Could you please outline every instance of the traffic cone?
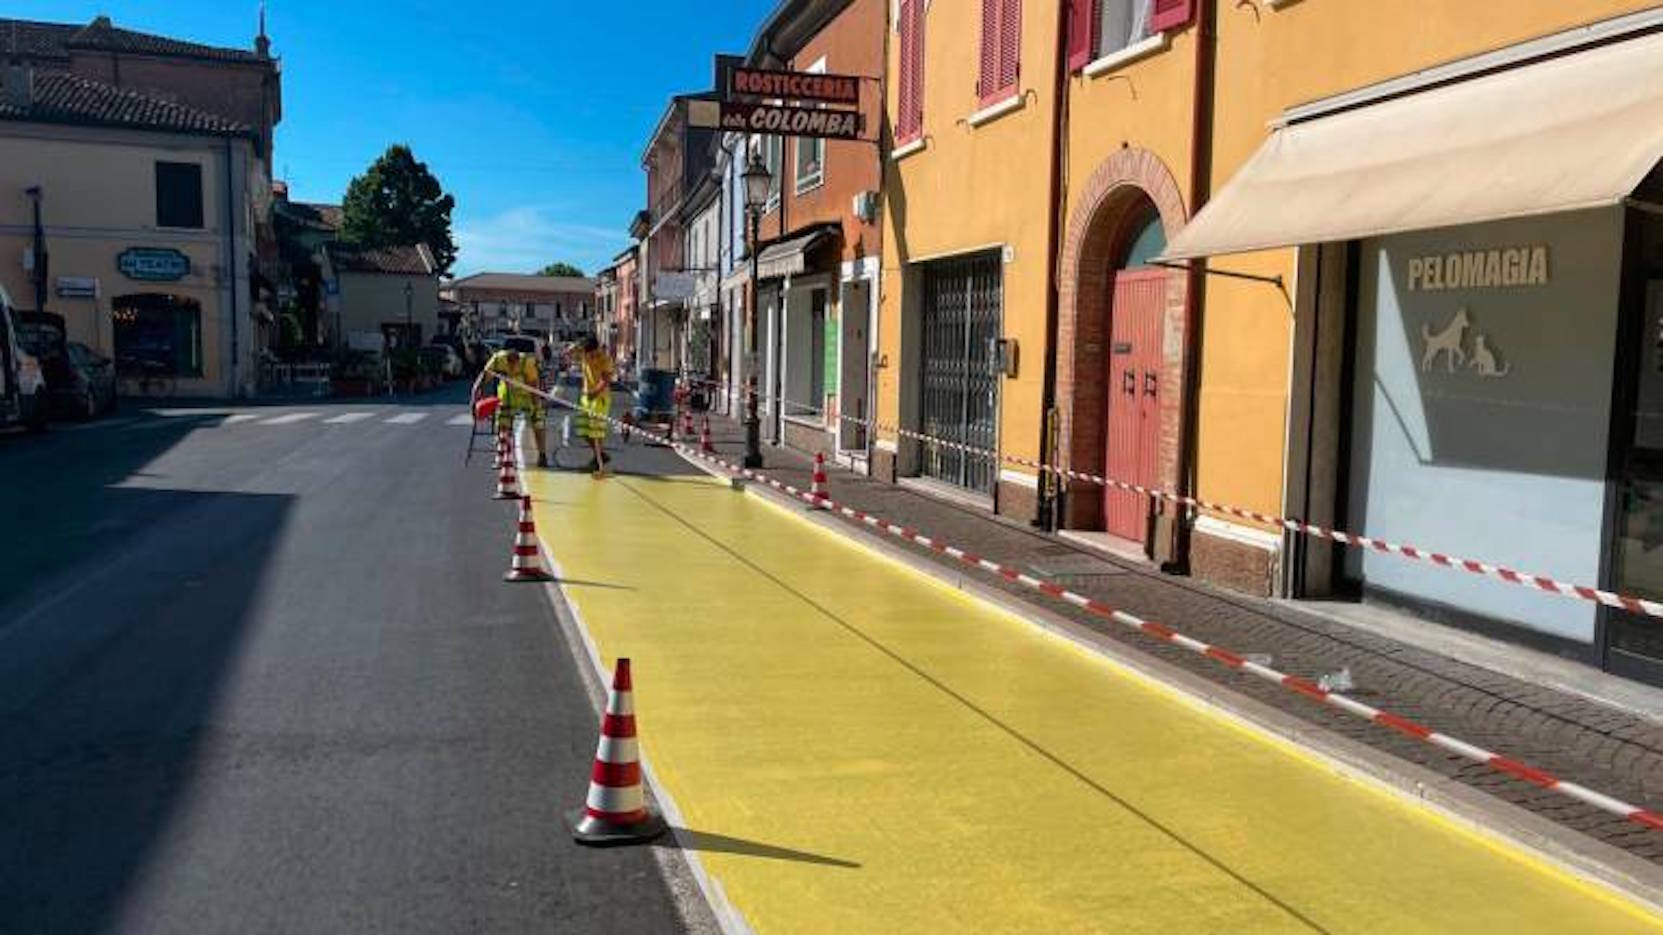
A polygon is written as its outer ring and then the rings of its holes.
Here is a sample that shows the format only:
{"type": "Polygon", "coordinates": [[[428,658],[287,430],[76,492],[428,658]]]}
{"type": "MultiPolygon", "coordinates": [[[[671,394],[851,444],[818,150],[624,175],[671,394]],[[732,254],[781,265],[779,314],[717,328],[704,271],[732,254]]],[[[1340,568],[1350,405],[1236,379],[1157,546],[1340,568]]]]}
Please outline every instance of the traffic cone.
{"type": "Polygon", "coordinates": [[[503,577],[508,582],[549,581],[553,578],[541,565],[530,496],[522,496],[520,512],[510,569],[503,577]]]}
{"type": "Polygon", "coordinates": [[[683,437],[688,441],[692,441],[695,433],[693,416],[690,405],[683,410],[683,418],[682,429],[683,437]]]}
{"type": "Polygon", "coordinates": [[[668,830],[663,818],[649,809],[645,801],[636,736],[630,662],[629,658],[620,658],[617,662],[592,770],[585,806],[568,814],[576,842],[589,845],[625,844],[650,841],[668,830]]]}
{"type": "Polygon", "coordinates": [[[505,429],[501,429],[498,434],[496,467],[500,471],[505,463],[511,460],[511,447],[509,431],[505,429]]]}
{"type": "Polygon", "coordinates": [[[716,452],[712,439],[710,418],[706,416],[703,421],[701,433],[700,444],[701,450],[707,454],[715,454],[716,452]]]}
{"type": "Polygon", "coordinates": [[[827,497],[827,477],[825,471],[825,462],[823,453],[817,452],[814,459],[811,490],[811,497],[813,501],[813,507],[818,508],[822,507],[827,497]]]}
{"type": "Polygon", "coordinates": [[[516,468],[513,456],[508,456],[499,469],[497,489],[493,499],[502,500],[511,500],[520,498],[518,487],[516,468]]]}
{"type": "Polygon", "coordinates": [[[626,411],[622,416],[620,422],[620,432],[623,443],[627,445],[629,443],[634,422],[633,413],[626,411]]]}

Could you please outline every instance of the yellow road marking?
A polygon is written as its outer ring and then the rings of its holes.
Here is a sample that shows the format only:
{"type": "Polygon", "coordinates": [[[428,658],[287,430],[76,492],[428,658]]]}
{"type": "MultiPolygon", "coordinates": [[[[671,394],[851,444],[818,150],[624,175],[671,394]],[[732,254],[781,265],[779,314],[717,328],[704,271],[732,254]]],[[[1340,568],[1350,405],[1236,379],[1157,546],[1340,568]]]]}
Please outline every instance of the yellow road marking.
{"type": "Polygon", "coordinates": [[[643,744],[659,779],[697,833],[702,860],[746,919],[761,931],[939,931],[945,929],[1095,931],[1663,932],[1663,923],[1636,905],[1332,771],[1254,733],[1190,705],[1086,651],[714,481],[531,473],[540,532],[571,581],[566,587],[606,660],[632,655],[643,744]]]}

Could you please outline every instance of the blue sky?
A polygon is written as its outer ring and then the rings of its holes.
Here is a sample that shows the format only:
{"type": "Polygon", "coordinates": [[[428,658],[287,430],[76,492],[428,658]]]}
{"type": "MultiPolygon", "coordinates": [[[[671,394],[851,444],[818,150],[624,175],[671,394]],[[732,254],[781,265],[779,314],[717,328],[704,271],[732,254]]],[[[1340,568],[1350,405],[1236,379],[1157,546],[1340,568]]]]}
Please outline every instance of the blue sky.
{"type": "MultiPolygon", "coordinates": [[[[338,202],[348,181],[393,142],[408,142],[459,201],[453,221],[461,251],[456,271],[532,271],[550,261],[567,259],[592,273],[626,245],[628,220],[645,200],[640,151],[672,92],[709,88],[714,52],[743,52],[774,0],[655,1],[626,4],[615,0],[515,2],[508,0],[269,0],[268,29],[283,64],[284,117],[278,131],[275,176],[291,181],[291,198],[338,202]]],[[[218,45],[249,47],[256,30],[258,0],[10,0],[4,16],[80,23],[104,12],[120,26],[218,45]]]]}

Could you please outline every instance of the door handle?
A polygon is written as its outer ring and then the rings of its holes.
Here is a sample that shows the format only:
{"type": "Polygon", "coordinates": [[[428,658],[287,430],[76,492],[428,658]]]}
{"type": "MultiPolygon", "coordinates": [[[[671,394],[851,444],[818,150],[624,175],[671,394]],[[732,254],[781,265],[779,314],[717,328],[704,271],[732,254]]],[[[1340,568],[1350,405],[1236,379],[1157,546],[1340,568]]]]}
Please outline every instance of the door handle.
{"type": "Polygon", "coordinates": [[[1158,378],[1156,373],[1152,371],[1145,371],[1145,395],[1150,396],[1156,396],[1158,391],[1158,378]]]}
{"type": "Polygon", "coordinates": [[[1123,372],[1123,393],[1130,395],[1136,395],[1136,373],[1130,369],[1123,372]]]}

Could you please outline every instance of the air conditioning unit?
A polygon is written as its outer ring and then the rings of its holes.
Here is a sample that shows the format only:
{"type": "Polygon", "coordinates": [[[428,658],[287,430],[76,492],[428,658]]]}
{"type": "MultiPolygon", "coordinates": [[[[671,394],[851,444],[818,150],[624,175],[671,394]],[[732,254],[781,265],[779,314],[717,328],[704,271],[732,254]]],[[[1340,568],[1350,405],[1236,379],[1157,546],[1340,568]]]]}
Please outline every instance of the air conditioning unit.
{"type": "Polygon", "coordinates": [[[851,213],[865,223],[875,223],[877,219],[878,205],[878,193],[874,191],[862,191],[852,197],[851,213]]]}

